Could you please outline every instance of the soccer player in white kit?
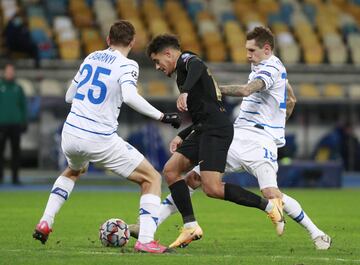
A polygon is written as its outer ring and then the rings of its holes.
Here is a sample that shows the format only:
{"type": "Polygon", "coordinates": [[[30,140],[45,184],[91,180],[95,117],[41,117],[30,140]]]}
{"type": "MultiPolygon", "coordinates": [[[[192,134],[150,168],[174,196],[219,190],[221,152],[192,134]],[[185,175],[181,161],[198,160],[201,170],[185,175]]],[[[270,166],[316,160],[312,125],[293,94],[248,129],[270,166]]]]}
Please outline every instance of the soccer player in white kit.
{"type": "Polygon", "coordinates": [[[155,253],[163,253],[169,250],[154,240],[154,234],[157,228],[157,221],[159,217],[161,186],[161,176],[145,158],[140,152],[117,135],[118,117],[122,103],[125,103],[137,111],[154,119],[170,124],[177,129],[180,125],[180,119],[177,113],[162,113],[151,105],[137,93],[137,82],[139,71],[137,62],[126,58],[135,42],[135,30],[132,24],[124,20],[120,20],[112,25],[107,40],[109,48],[101,51],[95,51],[86,57],[68,90],[66,94],[66,102],[72,103],[71,109],[65,121],[62,133],[62,148],[68,162],[68,166],[55,182],[43,215],[35,229],[33,237],[45,244],[52,229],[55,216],[69,196],[74,186],[75,182],[86,169],[89,162],[94,162],[110,170],[116,174],[140,185],[141,191],[139,220],[140,218],[140,231],[138,240],[135,245],[135,251],[155,253]]]}
{"type": "MultiPolygon", "coordinates": [[[[234,135],[232,143],[228,151],[227,159],[226,172],[235,172],[241,170],[245,170],[257,178],[262,195],[268,199],[281,198],[284,205],[284,211],[294,220],[307,229],[317,249],[329,249],[331,242],[331,238],[318,228],[305,213],[298,202],[294,199],[280,191],[277,185],[277,173],[278,169],[277,156],[277,149],[285,145],[285,126],[286,118],[291,115],[296,100],[291,87],[287,82],[287,72],[281,61],[273,54],[274,44],[274,38],[272,33],[269,29],[262,27],[257,27],[248,33],[246,42],[247,56],[251,64],[251,71],[247,85],[228,85],[220,86],[221,94],[232,96],[243,97],[240,112],[234,123],[234,135]]],[[[170,194],[161,204],[159,224],[171,215],[178,211],[170,194]]],[[[202,184],[199,175],[199,168],[197,165],[186,177],[189,188],[190,194],[202,184]]],[[[174,152],[178,146],[176,136],[170,144],[170,151],[174,152]]]]}

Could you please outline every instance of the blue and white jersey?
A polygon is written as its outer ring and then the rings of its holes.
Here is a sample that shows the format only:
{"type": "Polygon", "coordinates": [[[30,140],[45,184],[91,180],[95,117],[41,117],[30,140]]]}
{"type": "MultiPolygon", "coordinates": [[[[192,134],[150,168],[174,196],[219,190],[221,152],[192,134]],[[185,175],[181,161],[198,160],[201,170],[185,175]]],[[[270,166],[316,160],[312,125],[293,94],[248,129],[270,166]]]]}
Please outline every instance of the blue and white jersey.
{"type": "Polygon", "coordinates": [[[235,128],[237,127],[253,129],[255,125],[259,125],[258,127],[263,128],[265,133],[271,137],[278,147],[285,146],[285,137],[286,105],[286,85],[287,73],[285,68],[281,61],[276,56],[272,55],[269,59],[263,61],[257,65],[251,65],[252,72],[250,73],[248,82],[258,79],[264,80],[265,85],[265,89],[254,93],[247,97],[243,98],[241,106],[240,112],[234,124],[235,128]]]}
{"type": "Polygon", "coordinates": [[[108,137],[116,133],[118,125],[118,118],[123,100],[122,97],[122,90],[129,86],[136,86],[139,72],[138,63],[123,56],[119,51],[109,48],[108,49],[91,53],[86,57],[79,70],[72,82],[72,86],[76,89],[76,93],[73,98],[71,110],[67,117],[64,126],[63,131],[77,136],[81,138],[92,139],[108,137]]]}

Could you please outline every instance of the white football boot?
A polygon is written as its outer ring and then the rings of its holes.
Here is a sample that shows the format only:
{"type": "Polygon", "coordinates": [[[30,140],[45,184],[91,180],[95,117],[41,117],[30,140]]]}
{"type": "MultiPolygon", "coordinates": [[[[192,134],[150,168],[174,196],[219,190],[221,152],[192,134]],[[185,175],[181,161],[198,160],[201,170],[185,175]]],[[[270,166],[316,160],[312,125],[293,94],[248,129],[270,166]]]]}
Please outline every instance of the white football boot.
{"type": "Polygon", "coordinates": [[[316,249],[321,250],[326,250],[330,248],[332,240],[331,241],[331,237],[326,234],[318,236],[317,237],[313,239],[314,244],[316,249]]]}

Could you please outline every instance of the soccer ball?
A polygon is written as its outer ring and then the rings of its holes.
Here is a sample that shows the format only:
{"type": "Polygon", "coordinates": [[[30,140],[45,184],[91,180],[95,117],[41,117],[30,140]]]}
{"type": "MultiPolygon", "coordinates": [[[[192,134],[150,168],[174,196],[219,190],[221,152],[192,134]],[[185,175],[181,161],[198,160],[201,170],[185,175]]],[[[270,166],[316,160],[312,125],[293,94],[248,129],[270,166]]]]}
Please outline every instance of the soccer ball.
{"type": "Polygon", "coordinates": [[[102,244],[103,245],[107,247],[122,247],[126,245],[129,240],[130,236],[130,232],[128,226],[123,220],[116,218],[111,218],[103,223],[100,227],[99,232],[99,238],[102,244]]]}

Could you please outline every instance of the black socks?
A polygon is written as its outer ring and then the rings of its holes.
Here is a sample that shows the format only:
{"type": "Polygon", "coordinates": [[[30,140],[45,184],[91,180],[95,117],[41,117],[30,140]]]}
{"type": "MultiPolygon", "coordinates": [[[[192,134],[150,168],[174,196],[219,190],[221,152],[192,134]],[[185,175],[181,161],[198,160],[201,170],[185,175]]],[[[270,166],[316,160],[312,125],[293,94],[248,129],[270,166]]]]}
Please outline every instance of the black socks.
{"type": "Polygon", "coordinates": [[[184,224],[185,223],[192,222],[196,220],[195,218],[191,201],[188,187],[186,184],[185,180],[181,180],[176,182],[169,186],[170,191],[175,204],[182,216],[184,224]]]}
{"type": "Polygon", "coordinates": [[[240,186],[229,183],[225,183],[224,200],[230,201],[244,206],[253,207],[260,209],[264,211],[268,203],[268,200],[261,197],[249,191],[244,189],[240,186]]]}

